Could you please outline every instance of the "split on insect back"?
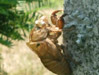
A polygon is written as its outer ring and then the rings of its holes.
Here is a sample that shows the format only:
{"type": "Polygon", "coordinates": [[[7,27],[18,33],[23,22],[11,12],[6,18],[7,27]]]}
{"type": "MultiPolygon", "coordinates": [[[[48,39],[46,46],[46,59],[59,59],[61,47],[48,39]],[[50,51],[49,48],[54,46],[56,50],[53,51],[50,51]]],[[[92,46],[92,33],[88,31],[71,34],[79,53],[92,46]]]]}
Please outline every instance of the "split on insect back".
{"type": "Polygon", "coordinates": [[[35,26],[31,31],[29,37],[29,42],[27,42],[27,46],[33,51],[37,54],[43,64],[46,68],[54,73],[58,74],[59,75],[71,75],[72,72],[68,61],[67,60],[64,56],[62,52],[63,48],[63,46],[58,44],[58,40],[57,40],[60,35],[61,35],[63,26],[64,24],[63,18],[62,17],[64,16],[62,16],[58,18],[56,14],[57,13],[63,10],[58,10],[54,11],[51,15],[51,20],[53,25],[51,25],[48,21],[48,19],[44,16],[40,18],[40,19],[35,22],[35,26]]]}

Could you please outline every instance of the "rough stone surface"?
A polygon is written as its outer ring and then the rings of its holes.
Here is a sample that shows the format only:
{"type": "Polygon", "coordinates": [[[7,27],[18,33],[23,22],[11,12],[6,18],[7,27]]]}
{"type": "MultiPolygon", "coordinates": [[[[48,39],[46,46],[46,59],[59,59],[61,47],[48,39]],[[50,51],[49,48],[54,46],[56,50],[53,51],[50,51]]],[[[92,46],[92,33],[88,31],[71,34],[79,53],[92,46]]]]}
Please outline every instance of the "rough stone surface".
{"type": "Polygon", "coordinates": [[[76,66],[72,63],[71,64],[72,69],[73,71],[73,75],[99,75],[99,0],[64,0],[64,13],[69,15],[64,17],[65,23],[65,25],[63,29],[63,33],[64,43],[66,47],[66,50],[65,49],[64,54],[66,54],[66,51],[67,49],[69,53],[72,57],[74,59],[77,61],[80,61],[81,63],[80,65],[76,66]],[[68,31],[68,29],[70,29],[73,28],[72,30],[68,31]]]}

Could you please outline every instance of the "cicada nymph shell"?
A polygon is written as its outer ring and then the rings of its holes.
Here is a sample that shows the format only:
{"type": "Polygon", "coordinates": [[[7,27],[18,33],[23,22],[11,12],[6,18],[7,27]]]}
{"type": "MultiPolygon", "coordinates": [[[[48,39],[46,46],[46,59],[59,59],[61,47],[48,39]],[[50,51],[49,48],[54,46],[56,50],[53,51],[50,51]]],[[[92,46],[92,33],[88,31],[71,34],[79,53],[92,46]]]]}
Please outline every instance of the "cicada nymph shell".
{"type": "Polygon", "coordinates": [[[60,35],[61,35],[62,31],[62,26],[60,26],[61,24],[61,23],[55,14],[56,13],[62,10],[60,10],[53,12],[53,15],[51,17],[52,23],[56,25],[50,25],[47,18],[45,16],[41,17],[38,21],[37,19],[35,23],[36,24],[35,26],[30,33],[29,42],[27,42],[27,46],[33,51],[37,54],[43,64],[46,68],[54,73],[58,74],[59,75],[71,75],[71,70],[70,66],[68,62],[64,57],[61,51],[62,50],[60,45],[58,45],[58,41],[57,40],[60,35]],[[58,25],[59,23],[60,25],[58,25]]]}

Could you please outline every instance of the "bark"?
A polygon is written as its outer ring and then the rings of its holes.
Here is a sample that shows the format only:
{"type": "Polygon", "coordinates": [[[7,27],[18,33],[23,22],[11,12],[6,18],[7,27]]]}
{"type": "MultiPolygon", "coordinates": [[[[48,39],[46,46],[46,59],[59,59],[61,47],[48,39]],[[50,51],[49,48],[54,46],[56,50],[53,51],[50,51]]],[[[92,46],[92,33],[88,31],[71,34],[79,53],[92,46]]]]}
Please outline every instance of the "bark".
{"type": "Polygon", "coordinates": [[[81,63],[82,64],[78,65],[77,66],[72,63],[71,64],[72,69],[73,73],[73,75],[99,75],[99,0],[64,0],[64,13],[68,15],[64,17],[65,23],[65,25],[63,29],[63,33],[64,43],[66,47],[64,51],[65,56],[67,51],[68,51],[68,52],[72,57],[74,59],[77,61],[80,61],[81,63]],[[67,29],[71,29],[71,30],[70,31],[67,29]],[[72,29],[70,28],[74,28],[72,29]]]}

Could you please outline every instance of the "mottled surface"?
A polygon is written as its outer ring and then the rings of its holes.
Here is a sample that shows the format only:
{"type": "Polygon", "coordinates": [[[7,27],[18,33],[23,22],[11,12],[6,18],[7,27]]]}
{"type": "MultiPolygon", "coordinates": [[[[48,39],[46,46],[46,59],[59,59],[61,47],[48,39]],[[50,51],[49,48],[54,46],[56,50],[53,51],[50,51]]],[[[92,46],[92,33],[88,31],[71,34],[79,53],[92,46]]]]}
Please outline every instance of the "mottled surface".
{"type": "Polygon", "coordinates": [[[99,0],[64,0],[64,13],[68,14],[68,16],[64,17],[65,23],[65,25],[63,31],[64,42],[67,47],[66,48],[73,58],[74,59],[77,61],[83,62],[80,64],[82,65],[74,66],[74,65],[72,62],[71,65],[73,71],[73,75],[99,75],[99,53],[98,55],[99,51],[99,0]],[[71,31],[66,31],[69,29],[73,27],[74,29],[71,31]]]}

